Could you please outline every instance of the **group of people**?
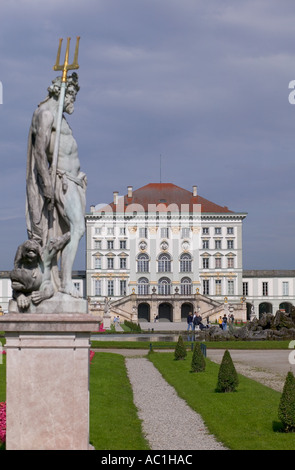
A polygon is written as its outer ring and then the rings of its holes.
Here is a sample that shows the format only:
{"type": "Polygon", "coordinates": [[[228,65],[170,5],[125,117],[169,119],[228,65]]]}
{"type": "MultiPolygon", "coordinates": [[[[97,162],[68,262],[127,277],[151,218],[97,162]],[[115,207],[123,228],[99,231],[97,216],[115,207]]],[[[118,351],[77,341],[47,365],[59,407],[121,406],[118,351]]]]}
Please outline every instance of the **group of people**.
{"type": "Polygon", "coordinates": [[[227,316],[225,313],[224,316],[220,316],[218,322],[220,328],[224,330],[228,329],[227,328],[227,324],[229,323],[233,323],[234,321],[234,316],[235,315],[231,314],[227,317],[227,316]]]}
{"type": "MultiPolygon", "coordinates": [[[[202,317],[195,312],[193,315],[190,311],[187,318],[187,322],[188,326],[187,331],[191,330],[194,331],[198,326],[200,330],[202,330],[209,327],[209,320],[207,316],[207,325],[205,326],[202,322],[202,317]]],[[[228,317],[225,313],[224,316],[220,316],[218,322],[220,328],[224,330],[228,329],[227,328],[228,323],[233,323],[234,321],[234,315],[229,313],[228,317]]]]}
{"type": "Polygon", "coordinates": [[[198,326],[200,330],[207,328],[208,328],[208,318],[207,321],[207,325],[205,326],[202,322],[202,317],[195,312],[192,315],[192,312],[189,312],[187,319],[188,326],[187,331],[188,331],[191,329],[193,332],[198,326]]]}
{"type": "Polygon", "coordinates": [[[119,326],[120,322],[120,318],[119,315],[118,315],[114,317],[113,321],[114,327],[117,323],[119,326]]]}

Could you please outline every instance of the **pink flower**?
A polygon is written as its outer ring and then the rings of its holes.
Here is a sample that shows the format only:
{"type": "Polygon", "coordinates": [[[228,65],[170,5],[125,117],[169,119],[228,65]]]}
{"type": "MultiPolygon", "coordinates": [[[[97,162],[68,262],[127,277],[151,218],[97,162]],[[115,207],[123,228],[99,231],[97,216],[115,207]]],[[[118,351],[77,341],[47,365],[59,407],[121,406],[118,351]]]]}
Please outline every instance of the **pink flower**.
{"type": "Polygon", "coordinates": [[[95,353],[94,351],[90,350],[90,363],[95,353]]]}
{"type": "Polygon", "coordinates": [[[0,402],[0,442],[4,443],[6,439],[6,402],[0,402]]]}

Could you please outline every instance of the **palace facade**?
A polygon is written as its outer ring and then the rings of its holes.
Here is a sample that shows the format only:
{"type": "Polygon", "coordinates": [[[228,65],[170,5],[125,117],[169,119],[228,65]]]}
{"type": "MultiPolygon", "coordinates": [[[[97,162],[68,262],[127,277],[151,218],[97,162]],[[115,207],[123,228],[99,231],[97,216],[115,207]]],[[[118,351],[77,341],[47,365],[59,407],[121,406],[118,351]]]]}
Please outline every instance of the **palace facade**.
{"type": "Polygon", "coordinates": [[[186,318],[189,311],[199,311],[203,316],[216,317],[226,309],[234,312],[235,317],[246,318],[246,305],[243,297],[242,236],[242,224],[247,214],[243,212],[236,212],[212,202],[199,195],[195,185],[190,191],[169,183],[153,183],[134,190],[130,185],[125,196],[119,196],[118,192],[114,192],[112,202],[107,205],[92,206],[91,211],[86,217],[86,290],[91,302],[102,304],[107,296],[123,317],[124,312],[131,311],[141,320],[152,321],[157,314],[161,320],[180,321],[186,318]]]}

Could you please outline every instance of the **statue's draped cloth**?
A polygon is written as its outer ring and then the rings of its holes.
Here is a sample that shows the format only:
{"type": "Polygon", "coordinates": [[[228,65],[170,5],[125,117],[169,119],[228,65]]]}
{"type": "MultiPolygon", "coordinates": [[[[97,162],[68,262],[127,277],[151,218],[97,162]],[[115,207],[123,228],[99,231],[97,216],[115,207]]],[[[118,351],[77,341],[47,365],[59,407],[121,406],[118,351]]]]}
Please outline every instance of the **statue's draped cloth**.
{"type": "MultiPolygon", "coordinates": [[[[26,187],[26,219],[28,238],[35,240],[44,248],[47,244],[49,239],[59,237],[70,231],[70,223],[65,213],[63,200],[68,190],[71,194],[71,186],[75,185],[78,190],[82,206],[85,212],[86,200],[86,190],[87,182],[85,173],[80,172],[78,176],[74,177],[64,172],[57,171],[55,189],[55,203],[51,218],[48,208],[48,201],[44,198],[42,179],[38,172],[36,161],[35,151],[32,138],[33,139],[32,126],[29,132],[27,154],[26,187]]],[[[59,287],[59,277],[56,259],[52,267],[52,278],[57,290],[59,287]]]]}

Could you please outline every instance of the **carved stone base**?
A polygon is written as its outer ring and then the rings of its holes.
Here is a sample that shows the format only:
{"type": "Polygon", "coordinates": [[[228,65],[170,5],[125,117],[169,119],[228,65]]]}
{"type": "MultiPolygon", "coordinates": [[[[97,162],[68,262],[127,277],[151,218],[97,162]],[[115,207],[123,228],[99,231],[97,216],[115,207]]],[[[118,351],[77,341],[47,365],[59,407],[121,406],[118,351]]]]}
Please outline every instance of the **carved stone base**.
{"type": "Polygon", "coordinates": [[[111,327],[111,315],[109,314],[105,314],[103,317],[103,326],[105,330],[109,330],[111,327]]]}
{"type": "MultiPolygon", "coordinates": [[[[31,302],[28,312],[23,313],[40,313],[44,314],[57,313],[61,314],[62,313],[74,312],[76,313],[83,314],[88,312],[88,303],[85,299],[79,298],[75,298],[70,295],[59,292],[57,292],[52,298],[45,300],[38,305],[35,305],[31,302]]],[[[9,307],[8,309],[10,313],[17,312],[21,313],[15,300],[11,299],[9,302],[9,307]]]]}
{"type": "Polygon", "coordinates": [[[0,317],[0,330],[5,331],[6,340],[7,378],[6,404],[7,408],[7,423],[6,446],[7,450],[89,450],[89,375],[90,333],[98,330],[98,321],[89,314],[69,313],[53,313],[49,314],[31,313],[22,314],[18,313],[9,313],[0,317]]]}

